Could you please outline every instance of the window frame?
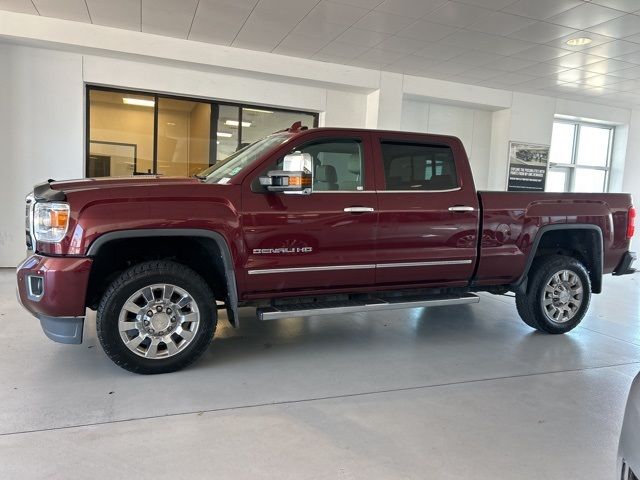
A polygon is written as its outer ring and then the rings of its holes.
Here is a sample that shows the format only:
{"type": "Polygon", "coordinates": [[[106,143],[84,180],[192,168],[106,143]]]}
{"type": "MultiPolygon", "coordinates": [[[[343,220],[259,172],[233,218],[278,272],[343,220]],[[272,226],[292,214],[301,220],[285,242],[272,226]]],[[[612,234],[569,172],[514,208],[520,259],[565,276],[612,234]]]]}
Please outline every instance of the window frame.
{"type": "MultiPolygon", "coordinates": [[[[562,163],[552,162],[550,157],[547,174],[553,170],[559,171],[562,170],[567,172],[563,193],[570,193],[575,192],[575,179],[577,170],[588,170],[605,171],[605,177],[603,183],[603,193],[609,192],[613,145],[615,134],[615,126],[593,122],[579,121],[575,121],[567,119],[557,119],[553,120],[553,124],[560,123],[574,126],[573,142],[570,163],[562,163]],[[606,164],[605,166],[582,165],[577,163],[578,150],[581,130],[583,126],[598,128],[609,130],[606,164]]],[[[546,180],[545,182],[545,192],[546,190],[546,180]]]]}
{"type": "MultiPolygon", "coordinates": [[[[269,193],[259,182],[259,178],[272,168],[274,164],[280,162],[286,155],[299,150],[309,145],[320,143],[332,143],[347,142],[351,141],[360,145],[361,163],[361,174],[362,190],[312,190],[312,194],[327,194],[340,193],[344,194],[365,193],[370,193],[376,190],[367,189],[367,179],[373,176],[373,172],[367,172],[367,139],[363,136],[352,135],[342,136],[341,135],[330,135],[308,138],[300,143],[294,145],[283,154],[278,156],[274,163],[273,159],[268,162],[268,166],[264,169],[260,170],[260,174],[254,177],[250,183],[252,192],[260,194],[269,193]]],[[[313,176],[315,184],[315,171],[313,176]]]]}
{"type": "Polygon", "coordinates": [[[453,146],[447,143],[429,142],[422,142],[409,139],[400,139],[384,137],[379,137],[378,148],[380,162],[380,166],[382,175],[383,189],[378,191],[378,193],[442,193],[459,191],[463,188],[453,146]],[[424,189],[408,190],[390,190],[388,189],[384,155],[383,150],[383,143],[392,144],[400,144],[431,148],[433,147],[446,148],[451,152],[451,158],[454,171],[454,178],[456,187],[445,189],[423,190],[424,189]]]}
{"type": "MultiPolygon", "coordinates": [[[[278,107],[223,101],[207,98],[173,94],[168,94],[151,91],[91,84],[85,84],[85,105],[84,174],[87,179],[88,174],[91,138],[90,137],[90,95],[91,91],[102,91],[154,97],[153,142],[152,175],[158,175],[157,171],[158,131],[159,99],[169,99],[205,103],[210,105],[212,113],[216,118],[215,124],[211,128],[217,129],[218,106],[230,106],[239,108],[238,129],[238,148],[240,148],[242,136],[242,115],[245,108],[268,109],[273,111],[313,116],[313,128],[318,128],[319,113],[317,112],[289,109],[278,107]]],[[[215,142],[211,142],[214,148],[214,154],[210,158],[210,167],[215,161],[211,164],[211,158],[215,158],[215,142]]]]}

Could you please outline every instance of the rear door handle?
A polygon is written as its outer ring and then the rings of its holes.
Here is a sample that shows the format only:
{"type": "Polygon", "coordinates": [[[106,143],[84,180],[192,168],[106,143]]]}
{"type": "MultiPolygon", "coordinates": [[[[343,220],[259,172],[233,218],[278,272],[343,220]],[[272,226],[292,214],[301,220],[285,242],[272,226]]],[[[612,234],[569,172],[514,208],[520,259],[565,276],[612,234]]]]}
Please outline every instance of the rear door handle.
{"type": "Polygon", "coordinates": [[[344,208],[344,212],[353,213],[366,213],[375,212],[374,208],[370,207],[356,206],[350,206],[352,207],[348,207],[344,208]]]}
{"type": "Polygon", "coordinates": [[[474,207],[469,206],[455,205],[457,206],[452,206],[447,209],[451,212],[472,212],[475,210],[474,207]]]}

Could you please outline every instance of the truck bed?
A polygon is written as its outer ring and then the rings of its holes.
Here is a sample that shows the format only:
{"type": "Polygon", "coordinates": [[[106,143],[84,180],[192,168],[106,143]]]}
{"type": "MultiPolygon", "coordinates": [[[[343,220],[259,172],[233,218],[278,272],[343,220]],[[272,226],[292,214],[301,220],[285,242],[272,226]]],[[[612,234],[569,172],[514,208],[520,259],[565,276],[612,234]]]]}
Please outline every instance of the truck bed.
{"type": "Polygon", "coordinates": [[[628,247],[626,232],[628,211],[632,204],[631,195],[612,193],[548,193],[479,191],[478,196],[482,213],[481,220],[482,235],[479,244],[479,259],[475,279],[478,285],[510,284],[517,281],[524,270],[539,233],[543,229],[561,230],[579,224],[601,230],[603,246],[602,273],[612,273],[628,247]]]}

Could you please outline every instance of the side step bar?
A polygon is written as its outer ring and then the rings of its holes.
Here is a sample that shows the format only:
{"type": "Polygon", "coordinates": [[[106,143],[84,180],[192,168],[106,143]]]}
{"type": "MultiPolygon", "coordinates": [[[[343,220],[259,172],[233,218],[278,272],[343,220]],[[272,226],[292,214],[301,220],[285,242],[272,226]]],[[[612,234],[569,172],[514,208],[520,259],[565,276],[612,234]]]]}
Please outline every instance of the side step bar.
{"type": "Polygon", "coordinates": [[[360,302],[356,301],[305,303],[278,306],[264,307],[257,309],[258,320],[272,320],[295,317],[303,317],[321,315],[333,315],[398,309],[466,304],[479,303],[480,297],[471,293],[460,296],[447,295],[417,298],[405,298],[385,299],[373,298],[360,302]]]}

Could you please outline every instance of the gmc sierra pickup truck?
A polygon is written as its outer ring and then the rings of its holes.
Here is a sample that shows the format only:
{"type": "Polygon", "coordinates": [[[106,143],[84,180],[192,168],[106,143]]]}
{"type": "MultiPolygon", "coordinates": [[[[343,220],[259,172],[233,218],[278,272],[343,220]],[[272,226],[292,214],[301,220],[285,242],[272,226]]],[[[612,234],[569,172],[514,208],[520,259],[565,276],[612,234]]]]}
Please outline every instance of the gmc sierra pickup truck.
{"type": "Polygon", "coordinates": [[[632,274],[635,255],[628,251],[634,228],[635,211],[629,194],[476,192],[466,152],[459,139],[447,136],[386,131],[325,128],[306,129],[297,122],[289,129],[272,134],[240,150],[192,178],[146,176],[45,182],[36,186],[26,201],[26,242],[31,254],[17,269],[18,299],[40,322],[46,336],[61,343],[81,343],[87,309],[96,310],[97,333],[104,351],[117,365],[137,373],[159,373],[179,370],[194,361],[208,348],[216,328],[218,310],[224,309],[231,325],[239,325],[238,307],[255,306],[260,320],[479,302],[476,292],[515,293],[517,309],[524,322],[536,329],[553,334],[569,332],[583,319],[593,293],[601,293],[603,274],[632,274]]]}

